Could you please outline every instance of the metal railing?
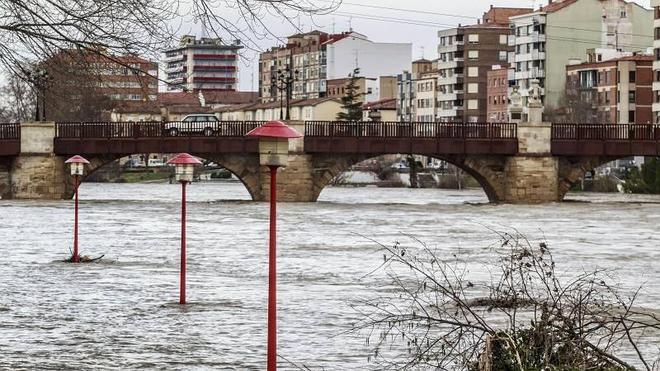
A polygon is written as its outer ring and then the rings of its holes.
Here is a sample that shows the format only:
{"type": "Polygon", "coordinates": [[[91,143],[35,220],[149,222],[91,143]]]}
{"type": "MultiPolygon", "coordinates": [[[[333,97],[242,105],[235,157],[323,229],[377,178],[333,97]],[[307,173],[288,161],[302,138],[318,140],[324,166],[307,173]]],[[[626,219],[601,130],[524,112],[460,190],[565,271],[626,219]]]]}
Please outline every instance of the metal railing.
{"type": "Polygon", "coordinates": [[[103,138],[114,139],[176,137],[243,137],[251,130],[265,123],[264,121],[242,121],[176,122],[64,122],[56,123],[56,138],[103,138]]]}
{"type": "Polygon", "coordinates": [[[20,124],[16,123],[0,123],[0,140],[16,140],[20,139],[20,124]]]}
{"type": "Polygon", "coordinates": [[[513,123],[472,123],[456,122],[452,123],[438,122],[379,122],[357,121],[353,122],[331,121],[307,121],[305,125],[305,137],[355,137],[378,138],[426,138],[431,139],[435,138],[454,139],[517,139],[517,125],[513,123]]]}
{"type": "Polygon", "coordinates": [[[654,124],[553,124],[552,129],[552,140],[637,140],[656,141],[660,140],[660,125],[654,124]]]}

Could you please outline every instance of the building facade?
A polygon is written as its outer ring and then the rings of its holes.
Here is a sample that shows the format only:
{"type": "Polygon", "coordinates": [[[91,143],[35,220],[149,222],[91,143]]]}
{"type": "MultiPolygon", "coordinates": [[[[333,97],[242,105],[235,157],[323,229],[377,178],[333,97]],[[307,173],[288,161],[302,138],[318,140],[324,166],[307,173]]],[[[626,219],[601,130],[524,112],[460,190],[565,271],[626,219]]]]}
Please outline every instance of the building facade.
{"type": "Polygon", "coordinates": [[[523,106],[526,107],[528,92],[531,85],[530,81],[535,79],[539,81],[546,112],[558,109],[563,105],[566,81],[566,66],[572,58],[581,58],[587,49],[601,48],[627,52],[641,52],[651,46],[652,34],[652,12],[635,3],[621,0],[553,0],[547,5],[531,13],[510,17],[510,25],[512,32],[509,43],[514,49],[509,58],[511,69],[509,73],[509,83],[511,87],[517,86],[523,98],[523,106]]]}
{"type": "Polygon", "coordinates": [[[187,35],[182,37],[178,47],[166,51],[165,56],[168,91],[187,91],[191,92],[204,91],[236,91],[238,84],[238,51],[243,48],[238,40],[229,46],[218,38],[204,38],[198,39],[194,36],[187,35]]]}
{"type": "MultiPolygon", "coordinates": [[[[273,48],[260,55],[259,72],[259,93],[261,102],[271,102],[280,99],[287,94],[286,89],[278,89],[274,84],[280,76],[291,81],[290,99],[314,99],[328,96],[328,80],[345,79],[358,67],[360,71],[359,76],[380,80],[380,76],[394,76],[401,70],[409,69],[412,51],[412,43],[379,43],[369,40],[366,36],[351,31],[338,34],[330,34],[318,31],[293,35],[288,38],[287,45],[273,48]]],[[[376,86],[381,86],[379,81],[376,86]]]]}
{"type": "Polygon", "coordinates": [[[653,8],[654,16],[653,31],[654,35],[653,48],[655,60],[653,64],[654,79],[653,86],[653,122],[660,123],[660,0],[651,0],[651,5],[653,8]]]}
{"type": "Polygon", "coordinates": [[[497,65],[487,72],[487,113],[486,117],[488,122],[494,122],[498,123],[505,122],[509,122],[508,107],[508,69],[498,65],[497,65]]]}
{"type": "Polygon", "coordinates": [[[566,66],[566,95],[569,99],[566,108],[570,121],[590,122],[606,124],[624,123],[648,123],[653,122],[652,106],[653,100],[652,86],[653,82],[653,56],[640,55],[620,58],[594,63],[584,63],[566,66]]]}
{"type": "Polygon", "coordinates": [[[420,59],[412,62],[412,71],[405,70],[397,75],[396,82],[397,86],[395,95],[396,101],[397,121],[410,122],[416,120],[416,80],[421,73],[430,73],[434,68],[434,62],[424,59],[420,59]]]}
{"type": "Polygon", "coordinates": [[[513,51],[513,47],[509,45],[508,38],[510,31],[507,23],[510,16],[531,12],[526,8],[492,8],[484,14],[482,21],[475,25],[463,26],[438,32],[439,41],[438,52],[439,58],[437,66],[439,75],[437,84],[438,94],[438,121],[461,121],[474,122],[487,120],[487,73],[491,70],[493,65],[502,65],[507,63],[509,53],[513,51]]]}

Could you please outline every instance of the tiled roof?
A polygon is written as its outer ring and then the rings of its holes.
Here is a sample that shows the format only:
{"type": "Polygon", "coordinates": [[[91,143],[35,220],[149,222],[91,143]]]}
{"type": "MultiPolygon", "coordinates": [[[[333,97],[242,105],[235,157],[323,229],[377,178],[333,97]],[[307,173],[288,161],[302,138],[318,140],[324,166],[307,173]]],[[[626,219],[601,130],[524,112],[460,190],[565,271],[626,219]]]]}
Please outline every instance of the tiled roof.
{"type": "Polygon", "coordinates": [[[396,99],[384,99],[382,100],[365,103],[362,108],[365,110],[375,109],[384,110],[396,110],[396,99]]]}
{"type": "Polygon", "coordinates": [[[544,7],[541,7],[540,11],[543,12],[550,13],[558,11],[573,4],[579,0],[566,0],[560,1],[556,0],[550,4],[544,7]]]}

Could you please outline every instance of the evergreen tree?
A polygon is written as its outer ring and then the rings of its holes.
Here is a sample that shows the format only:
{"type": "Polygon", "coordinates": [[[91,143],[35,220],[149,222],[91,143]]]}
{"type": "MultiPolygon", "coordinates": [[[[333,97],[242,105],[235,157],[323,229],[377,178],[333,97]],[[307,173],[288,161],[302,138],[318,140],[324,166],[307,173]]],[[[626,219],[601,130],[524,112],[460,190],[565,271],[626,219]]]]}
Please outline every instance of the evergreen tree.
{"type": "Polygon", "coordinates": [[[642,166],[641,172],[637,168],[633,168],[630,173],[629,178],[625,183],[624,188],[627,193],[637,193],[656,194],[660,194],[660,158],[650,158],[642,166]]]}
{"type": "Polygon", "coordinates": [[[362,121],[362,102],[360,98],[365,93],[359,93],[358,90],[359,89],[358,84],[360,68],[355,68],[353,73],[349,74],[350,79],[346,87],[345,93],[341,100],[343,110],[337,113],[336,118],[340,121],[362,121]]]}

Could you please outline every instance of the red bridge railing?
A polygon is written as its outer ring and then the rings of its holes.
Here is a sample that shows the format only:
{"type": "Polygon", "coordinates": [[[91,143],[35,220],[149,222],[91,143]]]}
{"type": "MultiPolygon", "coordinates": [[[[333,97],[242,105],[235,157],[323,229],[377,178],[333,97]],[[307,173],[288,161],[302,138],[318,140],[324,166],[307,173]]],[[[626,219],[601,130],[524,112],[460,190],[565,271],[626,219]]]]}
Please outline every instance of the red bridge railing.
{"type": "Polygon", "coordinates": [[[308,121],[305,125],[305,137],[353,137],[376,138],[417,138],[422,139],[426,138],[459,139],[517,139],[517,126],[513,123],[471,123],[415,122],[353,122],[331,121],[308,121]]]}
{"type": "Polygon", "coordinates": [[[0,123],[0,140],[16,140],[20,139],[20,124],[16,123],[0,123]]]}
{"type": "Polygon", "coordinates": [[[560,141],[564,140],[571,141],[589,141],[598,140],[615,141],[619,140],[634,141],[660,141],[660,125],[654,124],[553,124],[552,129],[552,139],[560,141]]]}
{"type": "Polygon", "coordinates": [[[172,137],[242,137],[251,130],[265,123],[261,121],[220,121],[218,122],[64,122],[56,123],[56,138],[63,139],[106,138],[110,139],[149,138],[172,137]]]}
{"type": "Polygon", "coordinates": [[[20,154],[20,124],[16,123],[0,123],[0,156],[14,156],[20,154]]]}

